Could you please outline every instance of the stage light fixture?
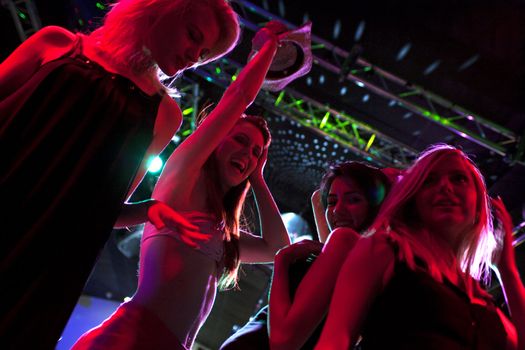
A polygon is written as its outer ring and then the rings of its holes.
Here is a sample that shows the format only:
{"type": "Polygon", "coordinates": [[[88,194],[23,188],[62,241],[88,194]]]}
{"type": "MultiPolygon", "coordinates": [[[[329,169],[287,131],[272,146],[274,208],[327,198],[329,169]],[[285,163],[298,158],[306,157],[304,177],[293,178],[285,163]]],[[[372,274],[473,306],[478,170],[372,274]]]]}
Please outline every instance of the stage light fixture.
{"type": "Polygon", "coordinates": [[[396,61],[400,61],[405,58],[409,51],[410,51],[412,44],[409,42],[405,44],[399,51],[396,58],[396,61]]]}
{"type": "Polygon", "coordinates": [[[150,160],[150,161],[148,165],[148,172],[152,173],[156,173],[160,171],[162,169],[163,165],[163,160],[158,156],[157,156],[150,160]]]}

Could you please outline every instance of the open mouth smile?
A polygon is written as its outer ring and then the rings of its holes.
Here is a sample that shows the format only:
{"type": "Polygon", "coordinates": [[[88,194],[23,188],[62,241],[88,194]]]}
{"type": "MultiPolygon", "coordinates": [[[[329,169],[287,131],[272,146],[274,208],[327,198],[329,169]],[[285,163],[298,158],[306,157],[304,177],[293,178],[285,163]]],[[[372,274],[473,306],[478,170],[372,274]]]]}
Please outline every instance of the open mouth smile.
{"type": "Polygon", "coordinates": [[[241,161],[237,159],[232,159],[231,164],[232,162],[233,167],[237,169],[241,174],[244,173],[244,172],[246,168],[246,164],[245,164],[241,161]]]}

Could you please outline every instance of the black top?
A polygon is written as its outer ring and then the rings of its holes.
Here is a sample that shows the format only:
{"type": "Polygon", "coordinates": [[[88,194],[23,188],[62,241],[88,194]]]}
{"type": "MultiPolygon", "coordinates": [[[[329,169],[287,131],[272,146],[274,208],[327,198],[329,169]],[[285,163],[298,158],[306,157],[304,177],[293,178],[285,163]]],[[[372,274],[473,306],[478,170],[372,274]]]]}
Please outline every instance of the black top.
{"type": "MultiPolygon", "coordinates": [[[[297,261],[290,266],[289,274],[290,276],[290,294],[291,300],[293,300],[298,287],[303,278],[306,274],[310,267],[317,257],[318,256],[314,254],[310,254],[306,259],[297,261]]],[[[324,318],[304,344],[301,348],[301,350],[307,350],[314,349],[315,346],[320,337],[326,318],[324,318]]],[[[320,286],[322,289],[322,282],[320,286]]]]}
{"type": "MultiPolygon", "coordinates": [[[[220,350],[242,350],[246,349],[255,350],[267,350],[271,347],[269,346],[268,325],[268,304],[258,311],[256,315],[251,318],[244,326],[231,336],[221,345],[220,350]]],[[[289,283],[291,300],[293,300],[298,287],[301,281],[304,277],[317,256],[312,254],[305,259],[301,259],[296,261],[289,266],[289,283]]],[[[314,331],[312,335],[300,350],[306,350],[313,349],[319,338],[324,324],[324,320],[314,331]]]]}
{"type": "Polygon", "coordinates": [[[162,96],[158,94],[149,97],[128,79],[108,72],[82,55],[81,35],[73,53],[44,65],[18,90],[0,103],[0,199],[4,204],[1,214],[2,240],[0,247],[0,297],[1,302],[0,349],[53,349],[71,313],[100,252],[108,238],[147,148],[151,142],[155,120],[162,96]]]}
{"type": "Polygon", "coordinates": [[[360,345],[363,350],[377,349],[430,350],[452,350],[467,349],[486,350],[490,349],[501,350],[506,348],[507,335],[493,302],[487,297],[487,305],[473,304],[463,290],[446,280],[442,283],[435,280],[423,270],[412,271],[404,262],[397,261],[395,267],[394,276],[374,302],[364,324],[363,333],[363,339],[360,345]]]}

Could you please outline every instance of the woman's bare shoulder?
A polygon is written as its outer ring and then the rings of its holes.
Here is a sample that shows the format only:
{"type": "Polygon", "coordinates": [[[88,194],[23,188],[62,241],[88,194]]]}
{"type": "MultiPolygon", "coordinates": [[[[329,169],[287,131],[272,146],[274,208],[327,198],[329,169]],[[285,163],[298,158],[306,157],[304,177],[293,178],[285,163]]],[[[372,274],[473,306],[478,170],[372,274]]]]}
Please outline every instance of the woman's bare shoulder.
{"type": "Polygon", "coordinates": [[[389,281],[392,275],[396,257],[394,244],[388,234],[383,232],[377,232],[375,234],[361,238],[354,249],[359,249],[366,265],[370,265],[382,273],[382,281],[384,286],[389,281]]]}
{"type": "Polygon", "coordinates": [[[326,244],[334,245],[335,244],[339,245],[342,244],[349,244],[353,245],[360,237],[359,233],[354,230],[350,228],[344,227],[340,227],[333,230],[330,234],[327,240],[326,244]]]}
{"type": "Polygon", "coordinates": [[[39,41],[45,44],[59,46],[66,46],[70,44],[76,40],[77,35],[66,29],[59,26],[45,26],[35,33],[31,38],[39,41]]]}

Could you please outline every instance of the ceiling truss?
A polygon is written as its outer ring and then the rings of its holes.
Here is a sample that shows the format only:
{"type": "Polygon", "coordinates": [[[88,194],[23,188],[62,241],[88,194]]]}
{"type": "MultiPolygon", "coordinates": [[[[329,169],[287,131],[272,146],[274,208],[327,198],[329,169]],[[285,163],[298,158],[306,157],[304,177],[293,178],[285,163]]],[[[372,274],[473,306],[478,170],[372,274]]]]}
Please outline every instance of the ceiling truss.
{"type": "MultiPolygon", "coordinates": [[[[523,152],[518,151],[524,147],[519,137],[512,131],[453,103],[416,85],[402,79],[364,60],[353,52],[348,52],[319,37],[312,35],[312,46],[314,53],[320,53],[314,56],[314,62],[328,71],[369,90],[370,92],[388,99],[399,106],[448,130],[455,134],[510,160],[519,162],[523,164],[523,152]]],[[[263,23],[273,19],[281,21],[292,29],[298,27],[245,0],[235,0],[242,7],[243,23],[249,30],[256,31],[260,26],[254,23],[263,23]]],[[[406,152],[411,154],[412,150],[407,149],[406,152]]]]}
{"type": "Polygon", "coordinates": [[[42,27],[39,15],[32,0],[1,0],[2,5],[8,9],[12,17],[18,34],[21,41],[25,40],[32,34],[42,27]]]}

